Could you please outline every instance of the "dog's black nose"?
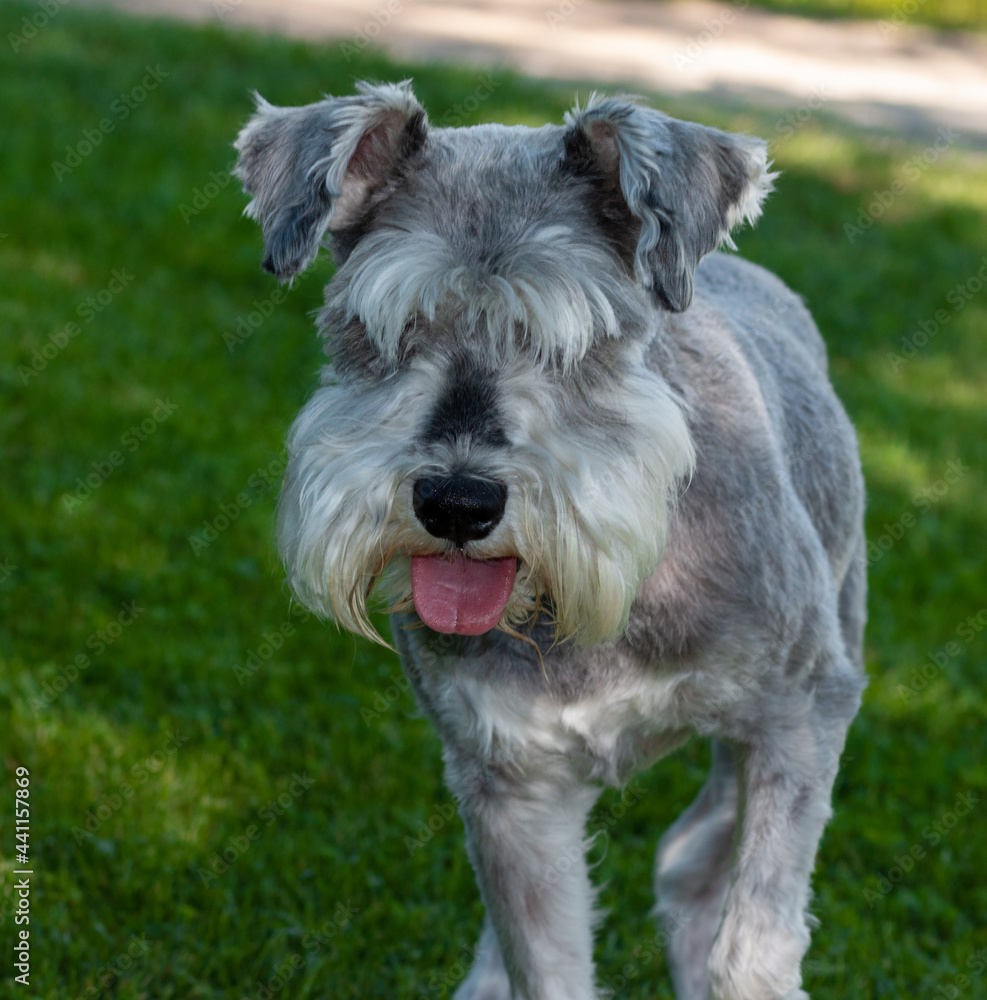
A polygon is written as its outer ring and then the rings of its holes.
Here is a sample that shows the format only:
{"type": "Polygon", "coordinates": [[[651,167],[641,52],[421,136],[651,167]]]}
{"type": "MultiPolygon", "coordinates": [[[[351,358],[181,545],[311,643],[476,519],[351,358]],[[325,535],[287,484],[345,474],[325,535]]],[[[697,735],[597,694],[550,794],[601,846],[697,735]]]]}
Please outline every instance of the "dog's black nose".
{"type": "Polygon", "coordinates": [[[462,475],[449,477],[429,476],[416,481],[413,488],[413,506],[416,516],[425,529],[435,537],[450,540],[461,546],[470,541],[485,538],[499,523],[505,511],[507,492],[506,485],[462,475]]]}

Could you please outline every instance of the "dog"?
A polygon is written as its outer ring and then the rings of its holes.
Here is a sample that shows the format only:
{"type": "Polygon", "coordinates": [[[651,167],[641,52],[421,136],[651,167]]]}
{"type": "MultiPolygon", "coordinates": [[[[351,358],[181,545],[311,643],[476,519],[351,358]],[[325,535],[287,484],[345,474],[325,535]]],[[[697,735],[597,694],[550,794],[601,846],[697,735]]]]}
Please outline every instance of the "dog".
{"type": "Polygon", "coordinates": [[[864,489],[854,430],[828,380],[825,346],[803,302],[770,272],[719,250],[739,223],[756,221],[775,180],[764,141],[670,118],[635,99],[594,95],[556,126],[433,128],[407,82],[358,86],[357,93],[300,107],[274,107],[258,95],[256,112],[238,135],[236,174],[251,199],[246,211],[263,229],[265,269],[288,282],[311,263],[326,240],[337,267],[317,322],[331,363],[292,427],[278,514],[279,547],[293,591],[307,607],[353,632],[382,643],[369,614],[383,600],[405,673],[443,742],[446,781],[458,805],[486,914],[475,961],[455,1000],[589,1000],[602,995],[593,971],[593,928],[599,917],[586,859],[588,815],[603,786],[618,786],[695,735],[712,738],[712,770],[698,797],[661,838],[656,858],[656,909],[678,1000],[804,999],[800,964],[809,944],[811,876],[846,735],[865,688],[862,645],[865,614],[864,489]]]}

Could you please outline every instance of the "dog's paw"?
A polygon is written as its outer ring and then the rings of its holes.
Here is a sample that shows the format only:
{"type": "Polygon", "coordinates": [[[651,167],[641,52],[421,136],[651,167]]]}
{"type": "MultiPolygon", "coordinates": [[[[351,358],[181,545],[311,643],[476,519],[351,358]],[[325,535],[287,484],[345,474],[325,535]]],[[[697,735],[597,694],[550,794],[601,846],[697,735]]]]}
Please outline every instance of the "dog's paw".
{"type": "Polygon", "coordinates": [[[474,983],[468,979],[453,996],[453,1000],[511,1000],[510,984],[505,980],[496,980],[487,977],[474,983]]]}
{"type": "Polygon", "coordinates": [[[743,908],[728,909],[713,945],[707,965],[712,1000],[809,1000],[809,996],[802,988],[801,961],[810,941],[805,921],[784,923],[774,912],[750,905],[743,908]]]}
{"type": "Polygon", "coordinates": [[[780,991],[774,988],[758,987],[750,988],[745,986],[740,989],[713,985],[711,995],[711,1000],[811,1000],[809,994],[800,988],[785,992],[782,986],[780,991]]]}
{"type": "Polygon", "coordinates": [[[484,963],[479,966],[475,966],[453,996],[452,1000],[511,1000],[511,992],[509,980],[502,966],[498,967],[499,963],[484,963]]]}

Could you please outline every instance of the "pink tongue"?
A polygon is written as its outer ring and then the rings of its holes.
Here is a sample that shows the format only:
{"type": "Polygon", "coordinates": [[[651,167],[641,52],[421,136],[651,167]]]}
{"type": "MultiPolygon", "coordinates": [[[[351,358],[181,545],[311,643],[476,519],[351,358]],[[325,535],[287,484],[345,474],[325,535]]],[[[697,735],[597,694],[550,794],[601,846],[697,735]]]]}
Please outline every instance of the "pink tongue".
{"type": "Polygon", "coordinates": [[[439,556],[413,556],[411,570],[413,598],[416,610],[426,625],[438,632],[466,635],[478,635],[491,630],[497,625],[512,592],[516,571],[515,557],[490,560],[474,560],[460,553],[452,560],[439,556]]]}

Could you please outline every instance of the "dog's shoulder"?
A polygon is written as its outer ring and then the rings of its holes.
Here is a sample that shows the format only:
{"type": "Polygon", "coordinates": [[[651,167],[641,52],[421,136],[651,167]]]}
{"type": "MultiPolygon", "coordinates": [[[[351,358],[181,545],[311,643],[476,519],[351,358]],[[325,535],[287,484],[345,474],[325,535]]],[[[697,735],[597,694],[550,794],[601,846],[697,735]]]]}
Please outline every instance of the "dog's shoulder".
{"type": "Polygon", "coordinates": [[[790,356],[793,351],[798,358],[813,362],[824,375],[827,371],[827,353],[825,343],[803,299],[772,272],[735,254],[718,252],[710,255],[701,262],[696,273],[696,304],[699,308],[693,312],[692,323],[702,322],[704,317],[716,317],[720,324],[727,323],[742,348],[753,343],[757,344],[761,352],[774,353],[770,348],[772,344],[790,356]]]}
{"type": "Polygon", "coordinates": [[[842,578],[858,538],[864,496],[854,431],[830,383],[823,340],[802,300],[773,274],[734,255],[713,254],[697,270],[695,296],[689,310],[670,319],[652,350],[651,363],[660,370],[674,365],[674,381],[686,405],[697,456],[696,468],[670,519],[667,548],[659,572],[643,585],[630,632],[666,649],[691,650],[731,631],[726,624],[773,618],[801,605],[808,606],[842,578]],[[828,561],[832,575],[820,570],[828,561]]]}

